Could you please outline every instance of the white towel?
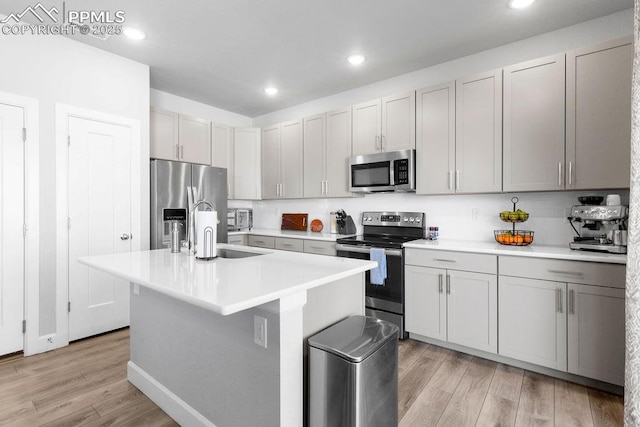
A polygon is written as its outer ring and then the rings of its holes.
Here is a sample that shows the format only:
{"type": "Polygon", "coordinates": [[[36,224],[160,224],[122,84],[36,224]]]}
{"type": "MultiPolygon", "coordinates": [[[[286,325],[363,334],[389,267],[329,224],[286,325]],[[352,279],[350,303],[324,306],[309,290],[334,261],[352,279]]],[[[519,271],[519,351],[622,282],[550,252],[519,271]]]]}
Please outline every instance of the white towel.
{"type": "Polygon", "coordinates": [[[370,248],[370,260],[378,262],[378,266],[370,271],[370,280],[373,285],[384,286],[385,279],[387,278],[386,257],[384,249],[378,248],[370,248]]]}

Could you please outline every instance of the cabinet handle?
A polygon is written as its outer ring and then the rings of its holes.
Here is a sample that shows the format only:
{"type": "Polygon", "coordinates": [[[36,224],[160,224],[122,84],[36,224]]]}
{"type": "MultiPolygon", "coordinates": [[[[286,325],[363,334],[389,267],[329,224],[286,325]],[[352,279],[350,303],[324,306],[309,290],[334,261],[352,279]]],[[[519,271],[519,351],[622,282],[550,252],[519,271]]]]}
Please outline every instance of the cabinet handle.
{"type": "Polygon", "coordinates": [[[380,142],[380,138],[377,134],[375,137],[375,144],[376,150],[380,151],[381,149],[380,142]]]}
{"type": "Polygon", "coordinates": [[[448,273],[446,276],[446,290],[447,294],[451,294],[451,287],[450,280],[450,276],[448,273]]]}
{"type": "Polygon", "coordinates": [[[177,144],[175,145],[176,151],[176,159],[179,159],[180,158],[179,145],[177,144]]]}
{"type": "Polygon", "coordinates": [[[446,259],[438,258],[434,258],[433,261],[444,262],[450,263],[454,263],[458,262],[456,260],[446,259]]]}
{"type": "Polygon", "coordinates": [[[180,145],[180,159],[183,159],[184,157],[184,150],[183,145],[180,145]]]}
{"type": "Polygon", "coordinates": [[[284,183],[281,183],[281,197],[284,197],[284,192],[285,194],[284,187],[284,183]]]}
{"type": "Polygon", "coordinates": [[[573,289],[569,290],[569,314],[573,315],[574,313],[575,315],[575,293],[573,289]]]}
{"type": "Polygon", "coordinates": [[[284,247],[292,247],[292,244],[282,243],[284,244],[280,244],[284,247]]]}
{"type": "Polygon", "coordinates": [[[559,313],[563,313],[563,307],[562,294],[562,290],[559,288],[556,289],[557,299],[556,297],[557,303],[557,310],[559,313]]]}
{"type": "Polygon", "coordinates": [[[448,171],[448,189],[453,189],[453,171],[449,170],[451,171],[448,171]]]}
{"type": "Polygon", "coordinates": [[[321,195],[325,195],[325,189],[324,191],[325,182],[323,179],[321,182],[321,195]]]}
{"type": "Polygon", "coordinates": [[[582,272],[567,271],[559,270],[555,270],[549,269],[548,272],[551,273],[558,274],[562,274],[576,276],[584,276],[584,273],[582,272]]]}
{"type": "Polygon", "coordinates": [[[325,183],[325,195],[329,195],[328,186],[328,180],[326,180],[325,183]]]}
{"type": "Polygon", "coordinates": [[[571,186],[572,184],[572,161],[569,162],[568,175],[568,185],[571,186]]]}
{"type": "Polygon", "coordinates": [[[385,141],[386,138],[385,135],[381,135],[381,151],[385,151],[386,150],[385,141]]]}
{"type": "Polygon", "coordinates": [[[561,187],[562,185],[562,164],[560,161],[558,164],[558,186],[561,187]]]}
{"type": "Polygon", "coordinates": [[[460,171],[458,170],[456,170],[456,184],[455,186],[457,191],[460,187],[460,171]]]}
{"type": "Polygon", "coordinates": [[[439,274],[439,283],[438,290],[441,295],[443,292],[443,274],[439,274]]]}

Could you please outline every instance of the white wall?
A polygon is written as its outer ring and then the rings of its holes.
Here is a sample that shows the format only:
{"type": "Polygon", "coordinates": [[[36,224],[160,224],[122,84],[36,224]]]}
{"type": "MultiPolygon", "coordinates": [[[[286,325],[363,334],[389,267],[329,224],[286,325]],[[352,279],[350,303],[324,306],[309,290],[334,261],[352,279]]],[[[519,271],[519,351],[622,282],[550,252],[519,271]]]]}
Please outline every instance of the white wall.
{"type": "Polygon", "coordinates": [[[252,125],[252,119],[248,117],[234,113],[165,92],[155,89],[151,89],[150,94],[150,105],[154,107],[209,120],[221,124],[236,127],[248,127],[252,125]]]}
{"type": "Polygon", "coordinates": [[[59,103],[140,120],[141,129],[141,151],[142,167],[141,192],[143,196],[141,226],[143,247],[148,248],[149,234],[149,168],[148,164],[149,94],[149,67],[144,65],[60,36],[1,35],[0,51],[5,61],[0,69],[0,91],[31,97],[39,100],[40,168],[39,172],[40,192],[40,288],[39,296],[40,336],[56,333],[59,327],[56,323],[56,217],[55,104],[59,103]]]}
{"type": "MultiPolygon", "coordinates": [[[[419,211],[427,213],[427,225],[439,226],[441,238],[489,241],[493,239],[493,229],[509,228],[509,224],[504,223],[497,217],[500,211],[512,209],[511,197],[518,196],[520,200],[519,207],[531,214],[529,221],[518,225],[518,229],[534,230],[536,243],[552,245],[567,245],[574,234],[566,218],[571,205],[578,204],[576,197],[587,192],[548,192],[544,193],[426,196],[407,194],[368,195],[364,198],[348,199],[274,201],[249,202],[243,201],[230,201],[230,207],[254,207],[254,223],[257,228],[279,228],[281,213],[286,212],[309,212],[310,219],[320,218],[328,229],[329,212],[341,208],[354,217],[355,223],[359,222],[361,212],[367,210],[419,211]],[[477,219],[472,218],[473,210],[477,210],[477,219]]],[[[609,40],[633,35],[633,10],[625,11],[489,50],[366,86],[313,101],[255,118],[253,126],[263,126],[323,112],[395,93],[412,90],[488,70],[609,40]]],[[[629,191],[609,191],[621,194],[624,203],[628,203],[629,191]]],[[[603,192],[589,192],[589,194],[606,194],[603,192]]]]}

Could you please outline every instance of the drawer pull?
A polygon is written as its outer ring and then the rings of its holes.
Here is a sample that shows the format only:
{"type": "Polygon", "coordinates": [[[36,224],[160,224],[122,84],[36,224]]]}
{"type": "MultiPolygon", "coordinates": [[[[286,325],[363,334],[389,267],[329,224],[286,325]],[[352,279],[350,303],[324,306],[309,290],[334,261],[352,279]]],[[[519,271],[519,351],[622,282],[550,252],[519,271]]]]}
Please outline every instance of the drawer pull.
{"type": "Polygon", "coordinates": [[[450,276],[451,275],[447,274],[446,279],[446,290],[447,294],[451,294],[451,287],[450,280],[450,276]]]}
{"type": "Polygon", "coordinates": [[[294,245],[288,244],[282,244],[283,247],[291,247],[294,245]]]}
{"type": "Polygon", "coordinates": [[[569,314],[573,315],[574,313],[575,315],[575,293],[573,289],[569,290],[569,314]]]}
{"type": "Polygon", "coordinates": [[[443,274],[439,274],[439,287],[438,289],[440,294],[444,293],[443,292],[443,274]]]}
{"type": "Polygon", "coordinates": [[[556,289],[556,293],[557,309],[558,313],[563,313],[563,305],[562,290],[559,288],[556,289]]]}
{"type": "Polygon", "coordinates": [[[455,263],[458,261],[449,259],[434,258],[433,261],[442,262],[455,263]]]}
{"type": "Polygon", "coordinates": [[[311,245],[310,248],[316,250],[323,250],[323,247],[311,245]]]}
{"type": "Polygon", "coordinates": [[[548,270],[549,273],[560,274],[570,275],[575,276],[584,276],[584,273],[582,272],[567,271],[561,270],[550,270],[552,269],[548,270]]]}

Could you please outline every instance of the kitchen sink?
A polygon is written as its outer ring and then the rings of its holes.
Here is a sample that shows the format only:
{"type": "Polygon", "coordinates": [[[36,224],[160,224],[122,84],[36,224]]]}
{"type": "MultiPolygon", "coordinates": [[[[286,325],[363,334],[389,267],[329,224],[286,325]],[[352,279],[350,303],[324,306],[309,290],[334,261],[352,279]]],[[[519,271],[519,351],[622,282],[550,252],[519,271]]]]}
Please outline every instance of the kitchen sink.
{"type": "Polygon", "coordinates": [[[264,255],[263,253],[250,252],[221,248],[217,248],[216,253],[217,257],[228,259],[246,258],[255,256],[264,255]]]}

